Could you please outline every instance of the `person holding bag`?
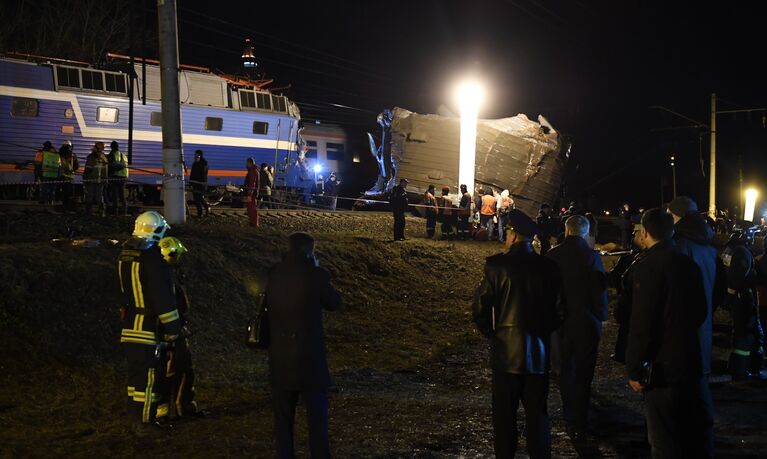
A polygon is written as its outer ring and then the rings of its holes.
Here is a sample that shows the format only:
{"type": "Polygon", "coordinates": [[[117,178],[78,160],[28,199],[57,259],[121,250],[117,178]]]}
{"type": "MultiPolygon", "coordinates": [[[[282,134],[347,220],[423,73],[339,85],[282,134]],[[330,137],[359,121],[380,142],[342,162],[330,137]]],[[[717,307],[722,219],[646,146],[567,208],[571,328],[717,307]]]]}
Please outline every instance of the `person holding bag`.
{"type": "Polygon", "coordinates": [[[335,311],[339,308],[341,299],[331,282],[330,274],[320,267],[314,253],[314,239],[307,233],[294,233],[289,238],[289,251],[281,262],[270,271],[265,292],[265,307],[268,311],[269,341],[268,348],[270,381],[272,390],[277,452],[279,458],[294,458],[293,427],[298,397],[302,398],[307,410],[310,450],[312,459],[330,457],[328,430],[328,389],[330,385],[322,320],[323,310],[335,311]]]}

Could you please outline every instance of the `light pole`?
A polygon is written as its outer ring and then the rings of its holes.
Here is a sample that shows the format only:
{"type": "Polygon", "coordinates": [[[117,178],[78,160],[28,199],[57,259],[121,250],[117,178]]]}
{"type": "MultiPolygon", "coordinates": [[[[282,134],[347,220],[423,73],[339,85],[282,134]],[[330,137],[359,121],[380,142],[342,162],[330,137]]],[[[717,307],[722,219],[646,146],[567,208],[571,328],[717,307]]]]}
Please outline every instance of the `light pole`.
{"type": "Polygon", "coordinates": [[[467,80],[459,85],[457,89],[457,97],[460,109],[461,118],[460,123],[460,148],[458,185],[465,184],[469,192],[473,193],[474,189],[475,172],[476,164],[476,147],[477,121],[479,109],[484,95],[484,91],[482,87],[477,81],[467,80]]]}
{"type": "Polygon", "coordinates": [[[670,163],[672,170],[672,180],[673,198],[676,198],[677,194],[676,177],[675,156],[671,155],[670,159],[670,163]]]}
{"type": "Polygon", "coordinates": [[[755,188],[750,188],[745,191],[745,209],[743,219],[748,222],[754,222],[754,217],[756,200],[758,196],[758,192],[755,188]]]}

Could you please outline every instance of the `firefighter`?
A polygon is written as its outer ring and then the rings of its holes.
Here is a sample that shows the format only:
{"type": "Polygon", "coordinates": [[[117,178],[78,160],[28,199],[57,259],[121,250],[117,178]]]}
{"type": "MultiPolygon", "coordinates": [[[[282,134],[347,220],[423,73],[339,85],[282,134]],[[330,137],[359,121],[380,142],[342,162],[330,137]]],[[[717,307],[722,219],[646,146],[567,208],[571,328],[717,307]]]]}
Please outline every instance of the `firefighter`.
{"type": "Polygon", "coordinates": [[[729,361],[729,371],[734,381],[749,379],[749,371],[757,376],[761,367],[763,331],[759,322],[758,311],[755,299],[755,291],[756,271],[754,258],[749,247],[752,242],[752,235],[747,231],[736,230],[731,236],[722,254],[722,260],[726,270],[727,300],[733,322],[733,329],[732,350],[729,361]]]}
{"type": "Polygon", "coordinates": [[[137,217],[132,237],[123,244],[118,263],[118,270],[123,302],[121,309],[122,328],[120,340],[124,348],[128,364],[128,409],[132,422],[132,431],[139,436],[158,428],[167,428],[168,424],[157,423],[157,419],[165,416],[168,411],[168,401],[162,397],[166,393],[165,369],[166,353],[173,345],[181,333],[182,323],[177,308],[171,269],[164,261],[159,245],[169,226],[162,215],[154,211],[147,211],[137,217]]]}
{"type": "MultiPolygon", "coordinates": [[[[170,411],[175,417],[190,416],[202,416],[203,412],[197,409],[194,387],[195,375],[190,351],[189,340],[191,334],[188,327],[189,319],[189,301],[185,290],[176,275],[174,282],[177,308],[181,319],[181,336],[176,340],[172,350],[168,351],[168,360],[166,366],[167,395],[170,402],[170,411]]],[[[163,259],[171,266],[177,266],[182,255],[188,251],[184,245],[176,237],[164,237],[159,244],[163,259]]]]}

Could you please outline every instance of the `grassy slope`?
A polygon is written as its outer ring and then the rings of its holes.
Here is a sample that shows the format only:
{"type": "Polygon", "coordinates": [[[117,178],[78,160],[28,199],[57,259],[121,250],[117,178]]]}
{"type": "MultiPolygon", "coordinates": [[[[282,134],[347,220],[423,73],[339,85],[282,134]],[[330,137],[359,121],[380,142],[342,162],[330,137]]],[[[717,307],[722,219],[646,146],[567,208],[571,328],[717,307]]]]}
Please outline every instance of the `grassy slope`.
{"type": "MultiPolygon", "coordinates": [[[[242,344],[244,328],[254,295],[262,283],[264,269],[278,260],[285,247],[285,235],[296,229],[310,229],[316,234],[320,261],[331,273],[344,299],[344,310],[326,317],[330,366],[338,384],[333,418],[337,441],[370,452],[359,438],[364,432],[353,428],[356,421],[367,418],[369,424],[395,410],[418,417],[424,386],[414,384],[412,401],[386,395],[386,387],[397,383],[397,374],[414,374],[453,348],[477,340],[467,316],[471,293],[479,278],[482,258],[501,247],[476,244],[457,246],[420,240],[394,244],[388,241],[388,217],[357,219],[351,224],[333,219],[272,219],[273,227],[254,231],[232,216],[201,225],[192,223],[173,232],[191,249],[181,268],[191,300],[194,354],[199,376],[197,387],[201,405],[212,409],[212,416],[201,423],[182,425],[175,436],[187,451],[215,453],[222,446],[199,440],[234,429],[229,452],[262,454],[269,450],[271,432],[264,352],[247,350],[242,344]]],[[[80,451],[85,455],[136,451],[137,444],[124,435],[124,364],[116,341],[118,336],[116,258],[119,248],[105,239],[123,239],[131,221],[69,222],[65,216],[18,216],[15,225],[37,228],[32,233],[16,234],[4,227],[0,247],[0,285],[8,287],[0,300],[0,325],[5,331],[0,339],[0,422],[16,427],[0,432],[3,449],[24,455],[80,451]],[[103,243],[95,249],[48,241],[65,225],[76,227],[82,237],[98,238],[103,243]]],[[[392,427],[390,443],[406,448],[416,439],[398,434],[392,427]]]]}

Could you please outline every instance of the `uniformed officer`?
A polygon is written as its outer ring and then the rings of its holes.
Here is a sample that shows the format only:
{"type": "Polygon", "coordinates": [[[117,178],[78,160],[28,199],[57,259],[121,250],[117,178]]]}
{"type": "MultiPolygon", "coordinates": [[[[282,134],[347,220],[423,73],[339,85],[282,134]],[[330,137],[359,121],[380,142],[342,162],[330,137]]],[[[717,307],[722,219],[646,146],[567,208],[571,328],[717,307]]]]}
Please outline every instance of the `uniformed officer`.
{"type": "Polygon", "coordinates": [[[165,371],[166,353],[181,333],[181,321],[177,308],[171,269],[164,260],[158,244],[170,227],[162,215],[154,211],[147,211],[137,217],[132,237],[123,244],[118,263],[118,270],[123,302],[121,309],[122,328],[120,340],[125,351],[128,363],[128,410],[132,420],[134,433],[141,435],[160,425],[156,421],[168,412],[168,400],[162,399],[165,392],[165,371]]]}
{"type": "Polygon", "coordinates": [[[749,370],[758,375],[761,364],[762,352],[761,345],[763,334],[759,320],[754,291],[756,278],[755,261],[749,247],[752,242],[752,236],[749,232],[736,230],[731,236],[722,255],[722,260],[726,270],[727,296],[727,301],[733,321],[733,329],[732,350],[729,362],[729,370],[734,380],[743,380],[749,377],[749,370]]]}
{"type": "MultiPolygon", "coordinates": [[[[170,410],[176,417],[187,416],[202,416],[203,412],[198,409],[195,399],[195,393],[194,389],[195,375],[188,339],[191,335],[188,326],[190,304],[185,290],[176,275],[174,280],[176,299],[176,303],[181,319],[182,330],[181,335],[175,342],[173,347],[168,353],[168,358],[166,369],[167,392],[170,403],[170,410]]],[[[182,255],[188,251],[184,245],[176,237],[165,237],[160,241],[159,246],[164,259],[171,266],[177,266],[182,255]]]]}

